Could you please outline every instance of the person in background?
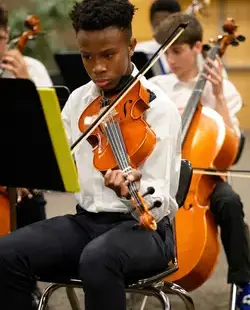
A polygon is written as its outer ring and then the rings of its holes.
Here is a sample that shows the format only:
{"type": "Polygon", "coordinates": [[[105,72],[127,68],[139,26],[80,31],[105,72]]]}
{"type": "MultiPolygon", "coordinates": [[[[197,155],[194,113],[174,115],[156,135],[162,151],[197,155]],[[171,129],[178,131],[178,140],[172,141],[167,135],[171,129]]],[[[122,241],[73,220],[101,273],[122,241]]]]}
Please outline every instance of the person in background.
{"type": "MultiPolygon", "coordinates": [[[[149,18],[153,34],[153,36],[155,32],[160,23],[165,19],[171,14],[181,11],[181,7],[179,3],[175,0],[154,0],[150,8],[149,18]]],[[[142,52],[146,54],[149,58],[159,49],[160,45],[153,37],[152,40],[145,41],[137,43],[135,50],[135,52],[142,52]]],[[[155,75],[162,74],[166,74],[170,72],[168,64],[165,57],[161,56],[157,63],[154,65],[153,70],[155,75]]]]}
{"type": "MultiPolygon", "coordinates": [[[[210,198],[210,209],[214,215],[216,222],[220,226],[222,244],[223,244],[228,263],[228,283],[235,283],[238,287],[237,309],[244,310],[250,310],[250,258],[249,235],[248,228],[244,221],[244,214],[242,201],[239,196],[228,183],[218,178],[217,184],[210,198]]],[[[200,69],[197,63],[197,56],[201,51],[202,47],[203,31],[202,27],[199,21],[193,16],[181,13],[173,14],[160,25],[155,36],[158,43],[162,44],[170,29],[180,22],[189,22],[187,28],[172,46],[165,53],[168,62],[172,73],[168,75],[161,75],[151,78],[150,81],[162,89],[169,98],[175,103],[181,114],[182,114],[189,99],[193,91],[200,72],[200,69]]],[[[224,121],[225,125],[234,131],[236,135],[240,136],[239,122],[236,115],[242,106],[242,99],[235,87],[228,79],[224,79],[222,73],[223,67],[219,56],[214,62],[210,58],[206,61],[213,66],[211,70],[205,63],[204,67],[208,70],[208,75],[205,75],[207,82],[201,98],[201,104],[214,110],[221,116],[224,121]]]]}
{"type": "MultiPolygon", "coordinates": [[[[52,81],[44,65],[39,61],[30,57],[24,56],[16,49],[8,50],[8,44],[10,36],[10,30],[8,26],[8,12],[4,4],[0,2],[0,74],[1,78],[20,78],[32,80],[37,87],[52,87],[53,85],[52,81]]],[[[17,191],[17,229],[33,223],[39,221],[46,219],[46,213],[45,211],[46,201],[43,193],[33,194],[33,192],[27,189],[19,188],[17,191]]],[[[33,290],[34,304],[38,302],[40,296],[40,292],[37,289],[34,283],[33,290]]]]}
{"type": "MultiPolygon", "coordinates": [[[[155,0],[152,4],[150,10],[150,22],[153,32],[153,36],[161,22],[168,18],[172,14],[183,11],[178,1],[174,0],[155,0]]],[[[150,40],[137,43],[135,51],[144,53],[150,58],[157,51],[160,45],[154,38],[150,40]]],[[[153,71],[155,75],[158,75],[171,73],[166,57],[161,56],[157,63],[153,66],[153,71]]],[[[204,64],[204,58],[202,54],[202,50],[197,56],[197,62],[200,70],[204,64]]],[[[224,78],[228,78],[227,72],[223,66],[222,74],[224,78]]],[[[190,14],[192,13],[187,13],[190,14]]]]}

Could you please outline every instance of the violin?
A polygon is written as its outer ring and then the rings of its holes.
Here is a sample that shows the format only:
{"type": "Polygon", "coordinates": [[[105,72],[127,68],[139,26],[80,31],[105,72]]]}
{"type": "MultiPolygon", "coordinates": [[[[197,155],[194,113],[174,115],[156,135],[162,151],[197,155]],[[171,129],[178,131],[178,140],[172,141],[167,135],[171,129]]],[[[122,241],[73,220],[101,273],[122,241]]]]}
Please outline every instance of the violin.
{"type": "MultiPolygon", "coordinates": [[[[23,53],[25,46],[29,40],[34,40],[40,32],[41,31],[41,27],[39,18],[35,15],[29,15],[24,22],[25,27],[29,29],[29,30],[24,32],[18,37],[14,38],[9,42],[7,47],[8,49],[12,49],[16,48],[17,49],[22,53],[23,53]]],[[[4,72],[5,71],[0,69],[0,78],[3,74],[4,72]]]]}
{"type": "MultiPolygon", "coordinates": [[[[101,95],[90,104],[83,112],[79,119],[78,123],[79,129],[83,134],[71,145],[72,155],[81,142],[87,140],[91,145],[93,149],[93,164],[96,169],[103,173],[109,169],[119,168],[127,176],[131,173],[133,168],[139,167],[148,157],[152,152],[156,144],[156,138],[154,133],[143,117],[144,112],[149,108],[150,93],[142,85],[139,79],[152,67],[159,58],[175,41],[185,29],[188,23],[181,23],[174,29],[170,35],[152,57],[138,73],[136,76],[130,79],[118,94],[109,96],[101,95]]],[[[129,212],[135,211],[139,217],[139,225],[147,230],[156,230],[157,226],[156,222],[150,211],[154,208],[161,206],[161,202],[157,201],[150,207],[144,198],[146,195],[153,194],[155,188],[149,187],[147,192],[142,195],[138,190],[135,182],[131,182],[128,186],[133,208],[129,212]]]]}
{"type": "MultiPolygon", "coordinates": [[[[216,265],[219,252],[219,247],[217,227],[214,217],[209,208],[210,204],[210,197],[216,185],[218,178],[205,171],[201,171],[193,174],[188,195],[183,207],[179,209],[176,215],[175,220],[178,265],[179,269],[165,280],[175,282],[188,291],[192,291],[200,286],[206,281],[213,271],[216,265]]],[[[202,169],[227,169],[233,165],[239,149],[239,138],[235,131],[227,126],[220,115],[215,111],[207,107],[203,107],[201,103],[201,96],[207,81],[201,73],[207,74],[207,69],[202,70],[182,116],[182,157],[190,161],[193,167],[199,167],[202,169]]],[[[229,45],[238,46],[239,42],[243,41],[244,37],[236,34],[237,26],[232,18],[229,18],[224,21],[223,30],[226,32],[213,41],[216,45],[209,51],[209,57],[214,61],[217,54],[222,57],[229,45]]]]}
{"type": "MultiPolygon", "coordinates": [[[[0,236],[8,234],[11,231],[15,230],[16,223],[15,218],[15,213],[14,211],[16,207],[15,199],[15,195],[16,191],[12,189],[7,189],[6,187],[0,186],[0,236]]],[[[39,32],[41,28],[39,19],[34,15],[29,15],[26,19],[24,23],[29,30],[22,33],[19,37],[15,38],[9,42],[8,47],[10,49],[17,48],[22,53],[26,44],[30,39],[34,39],[39,32]]],[[[4,72],[4,71],[0,72],[0,79],[4,72]]]]}

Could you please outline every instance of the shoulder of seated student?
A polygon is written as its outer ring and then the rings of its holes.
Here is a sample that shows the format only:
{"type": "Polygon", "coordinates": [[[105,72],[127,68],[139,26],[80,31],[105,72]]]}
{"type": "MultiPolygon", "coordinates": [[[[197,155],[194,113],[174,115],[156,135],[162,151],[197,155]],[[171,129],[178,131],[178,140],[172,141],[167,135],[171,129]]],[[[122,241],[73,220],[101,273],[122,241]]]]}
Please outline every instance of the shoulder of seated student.
{"type": "Polygon", "coordinates": [[[146,41],[138,42],[135,48],[135,52],[143,52],[147,54],[155,53],[160,46],[155,40],[150,40],[146,41]]]}
{"type": "MultiPolygon", "coordinates": [[[[149,122],[154,124],[154,127],[161,128],[162,134],[164,134],[164,130],[171,127],[175,122],[177,130],[181,123],[181,117],[179,112],[174,102],[170,98],[157,83],[153,83],[151,78],[145,82],[144,86],[155,94],[156,98],[150,103],[150,108],[148,112],[146,117],[149,122]]],[[[167,75],[159,76],[165,81],[169,79],[168,77],[166,80],[167,75]]]]}
{"type": "Polygon", "coordinates": [[[89,81],[88,83],[81,86],[75,89],[70,95],[67,102],[66,101],[65,107],[75,109],[78,107],[84,108],[94,100],[98,95],[98,93],[95,85],[93,81],[89,81]]]}
{"type": "Polygon", "coordinates": [[[153,83],[153,84],[158,86],[159,87],[166,93],[170,90],[172,90],[174,86],[178,81],[178,80],[175,74],[171,73],[163,75],[157,75],[149,79],[149,82],[153,83]]]}
{"type": "Polygon", "coordinates": [[[42,62],[34,58],[26,56],[24,56],[25,64],[26,62],[27,67],[31,80],[33,80],[35,83],[37,87],[49,87],[53,86],[53,84],[50,77],[48,72],[46,68],[42,62]]]}

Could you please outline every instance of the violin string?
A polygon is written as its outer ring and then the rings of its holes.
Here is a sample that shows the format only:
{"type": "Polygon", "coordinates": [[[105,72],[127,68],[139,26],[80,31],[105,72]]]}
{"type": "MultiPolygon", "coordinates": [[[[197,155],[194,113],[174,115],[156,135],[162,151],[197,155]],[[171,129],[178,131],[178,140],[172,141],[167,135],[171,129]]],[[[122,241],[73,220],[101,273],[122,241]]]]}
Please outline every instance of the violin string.
{"type": "MultiPolygon", "coordinates": [[[[124,142],[120,131],[119,124],[114,119],[112,115],[109,116],[109,121],[106,125],[106,132],[114,154],[115,155],[118,162],[118,164],[123,171],[127,169],[130,166],[124,142]]],[[[131,195],[134,199],[136,204],[140,209],[141,203],[140,205],[140,200],[137,193],[138,193],[136,186],[134,182],[129,184],[129,191],[131,195]]]]}
{"type": "MultiPolygon", "coordinates": [[[[115,140],[119,142],[118,143],[120,142],[121,146],[121,151],[124,155],[124,165],[123,170],[127,169],[132,170],[129,163],[129,159],[127,153],[126,148],[118,122],[114,122],[114,132],[116,136],[115,140]]],[[[139,207],[140,204],[140,200],[138,196],[137,195],[138,192],[137,189],[135,182],[131,182],[129,186],[130,192],[132,191],[133,193],[133,197],[136,198],[136,201],[139,207]]],[[[130,172],[129,170],[128,173],[130,172]]]]}
{"type": "MultiPolygon", "coordinates": [[[[111,136],[113,135],[115,131],[112,129],[113,128],[107,127],[107,135],[109,138],[110,143],[112,148],[113,148],[113,152],[117,155],[117,160],[120,167],[123,171],[127,166],[126,163],[121,160],[121,158],[118,146],[114,144],[115,139],[111,136]]],[[[129,191],[131,195],[134,199],[135,202],[140,209],[140,204],[139,199],[137,196],[133,186],[133,183],[132,183],[130,184],[129,185],[129,191]]]]}
{"type": "MultiPolygon", "coordinates": [[[[120,164],[124,164],[125,166],[127,161],[128,163],[128,158],[126,153],[125,152],[121,153],[120,154],[119,149],[120,149],[125,148],[126,151],[126,149],[124,145],[121,144],[119,148],[119,146],[117,146],[115,151],[117,155],[118,157],[119,155],[119,160],[120,164]]],[[[114,124],[114,120],[112,114],[109,114],[107,119],[109,123],[109,127],[112,134],[112,124],[114,124]]],[[[101,101],[105,104],[109,104],[110,99],[104,96],[103,97],[103,101],[101,101]]],[[[122,169],[126,168],[127,167],[123,167],[122,169]]],[[[115,140],[115,137],[114,138],[115,140]]]]}
{"type": "MultiPolygon", "coordinates": [[[[107,127],[107,135],[109,136],[110,144],[114,151],[113,151],[116,156],[117,154],[117,160],[119,165],[122,170],[127,170],[125,169],[129,167],[129,164],[127,154],[122,147],[122,149],[120,149],[119,142],[122,139],[119,139],[119,137],[118,126],[113,126],[118,128],[112,128],[112,124],[111,122],[111,126],[107,127]],[[122,152],[123,154],[123,155],[121,154],[122,152]],[[118,141],[118,146],[117,144],[118,141]],[[123,153],[122,151],[123,149],[123,153]],[[124,159],[125,157],[125,161],[124,159]]],[[[134,199],[138,206],[139,207],[140,207],[140,203],[139,198],[137,195],[137,189],[134,183],[130,183],[129,187],[131,196],[133,196],[134,199]]],[[[119,125],[114,123],[113,123],[114,125],[119,125]]]]}
{"type": "MultiPolygon", "coordinates": [[[[195,85],[194,89],[188,101],[185,109],[182,116],[182,143],[184,143],[185,139],[187,133],[195,112],[201,96],[207,81],[207,79],[201,75],[203,74],[207,74],[207,69],[205,68],[200,72],[198,80],[195,85]]],[[[220,48],[218,44],[212,48],[208,56],[210,59],[214,60],[220,48]]],[[[210,68],[211,66],[207,61],[206,63],[210,68]]]]}

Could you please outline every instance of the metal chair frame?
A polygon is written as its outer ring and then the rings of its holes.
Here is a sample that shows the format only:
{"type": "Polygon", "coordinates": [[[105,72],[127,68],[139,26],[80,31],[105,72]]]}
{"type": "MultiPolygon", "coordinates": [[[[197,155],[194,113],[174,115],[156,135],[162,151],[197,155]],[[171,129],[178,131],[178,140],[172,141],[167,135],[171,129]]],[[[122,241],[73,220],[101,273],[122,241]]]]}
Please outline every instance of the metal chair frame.
{"type": "MultiPolygon", "coordinates": [[[[148,296],[153,296],[159,300],[163,310],[170,310],[171,306],[169,301],[168,294],[175,295],[182,299],[187,310],[196,310],[192,299],[185,290],[178,285],[163,280],[178,269],[178,263],[176,257],[167,270],[159,274],[146,279],[142,279],[135,283],[127,286],[125,289],[126,293],[139,294],[144,296],[140,309],[140,310],[144,310],[148,296]]],[[[81,279],[44,279],[38,278],[38,281],[51,283],[44,291],[41,297],[38,310],[45,310],[49,300],[52,294],[61,287],[65,287],[70,304],[73,310],[81,310],[79,302],[74,290],[74,288],[83,288],[81,279]]],[[[179,208],[183,205],[190,186],[192,175],[192,168],[190,162],[182,159],[181,166],[181,172],[178,192],[176,198],[179,208]]]]}

